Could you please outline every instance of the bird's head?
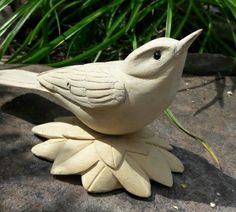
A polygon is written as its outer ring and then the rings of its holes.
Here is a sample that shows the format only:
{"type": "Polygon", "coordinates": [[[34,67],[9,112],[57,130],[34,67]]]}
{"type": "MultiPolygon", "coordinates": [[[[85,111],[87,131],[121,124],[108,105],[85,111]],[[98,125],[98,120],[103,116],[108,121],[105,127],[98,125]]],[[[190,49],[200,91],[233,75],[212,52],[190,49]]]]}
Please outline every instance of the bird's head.
{"type": "Polygon", "coordinates": [[[125,73],[135,77],[142,78],[155,78],[167,72],[182,72],[186,57],[188,49],[193,42],[200,34],[202,30],[201,29],[192,33],[180,40],[169,38],[158,38],[149,42],[138,48],[133,51],[133,52],[129,54],[125,60],[125,73]]]}

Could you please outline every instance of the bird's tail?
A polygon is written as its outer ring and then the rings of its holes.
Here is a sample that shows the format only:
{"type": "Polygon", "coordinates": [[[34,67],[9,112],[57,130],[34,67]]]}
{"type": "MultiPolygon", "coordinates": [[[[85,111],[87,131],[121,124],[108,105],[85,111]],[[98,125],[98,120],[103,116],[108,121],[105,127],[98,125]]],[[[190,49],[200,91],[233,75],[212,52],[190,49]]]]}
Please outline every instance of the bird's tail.
{"type": "Polygon", "coordinates": [[[41,86],[37,79],[38,74],[32,72],[14,69],[10,69],[8,70],[0,70],[0,84],[3,85],[18,87],[31,89],[44,91],[45,92],[49,92],[45,88],[41,86]]]}

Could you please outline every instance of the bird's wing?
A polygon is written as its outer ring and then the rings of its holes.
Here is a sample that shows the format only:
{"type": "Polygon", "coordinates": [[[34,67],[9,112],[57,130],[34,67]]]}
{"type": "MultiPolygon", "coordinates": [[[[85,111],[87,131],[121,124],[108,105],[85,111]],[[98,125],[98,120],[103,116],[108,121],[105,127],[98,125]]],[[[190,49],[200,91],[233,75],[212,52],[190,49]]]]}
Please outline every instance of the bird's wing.
{"type": "Polygon", "coordinates": [[[51,71],[41,75],[37,78],[42,85],[50,90],[55,92],[76,103],[84,107],[98,109],[103,109],[114,106],[118,105],[125,100],[126,93],[125,88],[123,82],[119,78],[114,76],[108,71],[98,66],[96,70],[85,68],[82,66],[74,66],[70,67],[63,68],[55,71],[51,71]]]}

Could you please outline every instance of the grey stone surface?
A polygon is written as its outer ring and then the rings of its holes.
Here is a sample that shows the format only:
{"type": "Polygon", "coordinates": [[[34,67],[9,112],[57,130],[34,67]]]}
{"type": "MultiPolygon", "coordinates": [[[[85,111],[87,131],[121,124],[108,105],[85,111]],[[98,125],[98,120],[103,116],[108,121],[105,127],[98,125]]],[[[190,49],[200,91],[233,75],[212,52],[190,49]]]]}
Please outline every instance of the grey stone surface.
{"type": "MultiPolygon", "coordinates": [[[[235,110],[236,102],[236,77],[224,77],[220,79],[216,77],[189,77],[185,76],[176,98],[171,106],[172,111],[176,114],[180,122],[190,130],[207,139],[221,161],[221,169],[217,168],[208,153],[197,143],[174,127],[169,121],[162,117],[150,125],[159,132],[162,138],[169,141],[174,147],[174,153],[183,161],[186,171],[182,174],[174,174],[174,188],[168,188],[152,181],[152,196],[147,199],[138,198],[129,194],[123,190],[116,191],[104,194],[88,194],[81,185],[80,176],[72,176],[56,177],[49,174],[51,163],[35,157],[30,151],[31,147],[43,141],[31,133],[31,129],[34,125],[52,121],[56,116],[69,115],[70,113],[54,103],[49,96],[38,96],[36,92],[16,88],[0,87],[0,104],[1,108],[0,121],[0,211],[131,211],[178,211],[199,211],[211,211],[210,202],[216,203],[214,210],[221,211],[236,211],[236,114],[235,110]],[[227,91],[232,91],[234,95],[227,95],[227,91]]],[[[43,71],[49,69],[44,66],[29,66],[21,68],[36,71],[43,71]]]]}

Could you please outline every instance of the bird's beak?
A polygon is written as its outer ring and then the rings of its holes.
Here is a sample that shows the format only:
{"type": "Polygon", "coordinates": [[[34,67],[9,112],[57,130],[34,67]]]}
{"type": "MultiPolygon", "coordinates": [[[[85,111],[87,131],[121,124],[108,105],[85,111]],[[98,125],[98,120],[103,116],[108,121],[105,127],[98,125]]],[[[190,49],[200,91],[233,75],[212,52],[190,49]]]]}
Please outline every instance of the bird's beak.
{"type": "Polygon", "coordinates": [[[186,52],[190,46],[199,35],[201,34],[202,30],[203,29],[200,29],[190,34],[179,41],[176,51],[177,54],[181,54],[181,52],[186,52]]]}

